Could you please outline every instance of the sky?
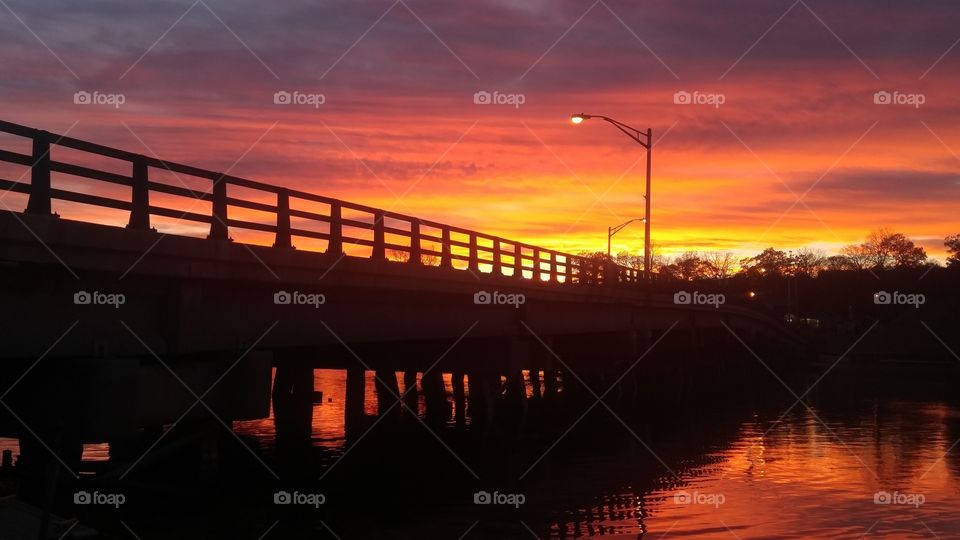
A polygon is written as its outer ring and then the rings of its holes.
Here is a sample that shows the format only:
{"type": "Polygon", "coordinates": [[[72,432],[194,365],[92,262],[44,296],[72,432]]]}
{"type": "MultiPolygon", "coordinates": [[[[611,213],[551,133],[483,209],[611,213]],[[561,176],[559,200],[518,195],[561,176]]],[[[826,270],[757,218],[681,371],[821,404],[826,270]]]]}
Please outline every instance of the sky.
{"type": "MultiPolygon", "coordinates": [[[[571,113],[605,115],[653,133],[652,241],[667,256],[692,249],[753,254],[769,246],[792,250],[805,245],[833,251],[883,226],[905,233],[941,259],[943,237],[959,232],[960,98],[960,6],[950,1],[747,0],[732,2],[657,0],[476,0],[457,2],[426,0],[253,2],[249,0],[125,1],[3,0],[0,4],[0,119],[195,165],[567,251],[606,249],[606,228],[643,215],[644,148],[599,119],[572,126],[571,113]]],[[[613,250],[642,251],[643,227],[637,223],[615,236],[613,250]]],[[[60,203],[63,216],[122,221],[120,216],[60,203]]],[[[53,180],[78,190],[103,193],[99,184],[66,177],[53,180]]],[[[0,203],[13,210],[25,204],[18,194],[4,194],[0,203]]],[[[23,141],[0,135],[0,148],[25,149],[23,141]]],[[[182,224],[164,223],[168,230],[188,230],[182,224]]],[[[21,175],[16,170],[0,169],[4,177],[21,175]]]]}

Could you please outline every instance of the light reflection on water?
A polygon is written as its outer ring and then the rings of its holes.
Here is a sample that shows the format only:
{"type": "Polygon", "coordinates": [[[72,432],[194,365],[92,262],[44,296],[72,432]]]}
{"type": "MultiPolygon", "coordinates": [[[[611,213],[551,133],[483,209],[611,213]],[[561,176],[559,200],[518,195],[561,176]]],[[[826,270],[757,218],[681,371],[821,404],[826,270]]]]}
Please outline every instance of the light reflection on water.
{"type": "MultiPolygon", "coordinates": [[[[325,448],[335,454],[343,450],[345,441],[346,371],[340,370],[318,369],[314,371],[314,391],[323,393],[323,401],[313,406],[312,435],[314,446],[325,448]]],[[[275,446],[276,438],[272,402],[269,417],[264,419],[238,422],[234,422],[234,429],[238,434],[256,437],[262,448],[269,451],[275,446]]],[[[375,387],[375,371],[365,371],[364,411],[366,415],[375,416],[378,409],[375,387]]],[[[443,378],[448,398],[452,395],[451,374],[444,374],[443,378]]],[[[419,392],[418,397],[418,410],[421,415],[425,409],[425,397],[419,392]]],[[[402,373],[398,372],[397,377],[400,392],[402,396],[406,391],[402,373]]],[[[453,413],[453,404],[451,400],[451,418],[453,413]]],[[[420,377],[418,373],[418,385],[420,377]]]]}
{"type": "MultiPolygon", "coordinates": [[[[646,530],[652,537],[738,538],[859,538],[865,535],[892,538],[955,538],[960,536],[960,459],[947,452],[960,437],[960,411],[946,404],[894,401],[833,415],[818,409],[788,415],[780,424],[772,428],[774,419],[744,423],[730,446],[703,456],[702,465],[679,472],[684,482],[682,486],[636,492],[628,489],[599,496],[594,504],[569,512],[551,528],[551,538],[612,535],[635,538],[646,530]],[[876,504],[875,496],[883,500],[897,499],[893,504],[876,504]]],[[[673,483],[671,478],[664,478],[664,485],[673,483]]]]}

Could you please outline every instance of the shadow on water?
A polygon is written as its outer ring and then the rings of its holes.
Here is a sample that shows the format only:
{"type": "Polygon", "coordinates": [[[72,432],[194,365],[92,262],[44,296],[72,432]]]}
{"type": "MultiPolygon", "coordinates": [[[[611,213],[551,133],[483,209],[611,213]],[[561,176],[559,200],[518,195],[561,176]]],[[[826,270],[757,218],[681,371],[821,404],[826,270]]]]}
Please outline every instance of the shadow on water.
{"type": "MultiPolygon", "coordinates": [[[[613,379],[580,381],[568,375],[554,395],[547,396],[542,379],[525,374],[521,390],[504,376],[496,382],[484,426],[473,423],[469,380],[459,404],[449,373],[443,378],[446,414],[431,415],[419,380],[416,393],[385,413],[377,399],[377,383],[371,371],[365,374],[361,417],[346,421],[348,379],[343,371],[315,370],[306,408],[308,428],[303,430],[304,418],[275,417],[276,408],[288,407],[275,395],[269,418],[234,423],[232,431],[200,410],[175,427],[81,449],[73,447],[67,464],[82,472],[79,479],[38,474],[29,462],[3,469],[2,488],[41,503],[48,490],[34,481],[41,477],[60,486],[52,515],[77,516],[82,521],[66,537],[87,529],[102,538],[322,538],[564,538],[585,537],[640,538],[665,534],[698,537],[859,537],[867,532],[920,533],[919,525],[938,532],[960,531],[956,516],[959,460],[948,451],[960,435],[960,412],[955,393],[956,374],[911,377],[842,366],[812,389],[800,405],[783,384],[800,394],[822,374],[777,366],[778,379],[761,369],[740,370],[727,363],[727,372],[673,373],[668,361],[641,372],[634,392],[620,384],[598,401],[613,379]],[[874,495],[883,492],[925,496],[923,506],[875,504],[874,495]],[[114,506],[73,504],[76,493],[124,495],[123,504],[114,506]]],[[[413,380],[396,373],[397,389],[403,394],[413,380]]],[[[38,442],[26,434],[20,443],[38,453],[38,442]]],[[[60,465],[47,462],[47,473],[60,465]]]]}

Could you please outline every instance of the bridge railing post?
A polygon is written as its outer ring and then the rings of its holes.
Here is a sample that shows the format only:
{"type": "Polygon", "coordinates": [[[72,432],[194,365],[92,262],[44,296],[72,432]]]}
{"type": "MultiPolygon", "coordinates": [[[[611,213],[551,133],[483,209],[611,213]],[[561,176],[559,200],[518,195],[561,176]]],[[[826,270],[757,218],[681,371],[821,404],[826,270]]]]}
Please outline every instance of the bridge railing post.
{"type": "Polygon", "coordinates": [[[42,215],[51,215],[51,185],[50,162],[50,137],[47,131],[37,131],[33,138],[33,143],[31,173],[31,183],[26,213],[42,215]]]}
{"type": "Polygon", "coordinates": [[[533,266],[532,279],[535,281],[541,281],[540,253],[540,249],[538,247],[534,247],[532,257],[533,266]]]}
{"type": "Polygon", "coordinates": [[[145,157],[141,155],[136,157],[133,161],[131,203],[131,210],[127,227],[132,229],[143,230],[150,230],[149,189],[148,166],[145,157]]]}
{"type": "Polygon", "coordinates": [[[285,248],[292,248],[289,196],[289,191],[285,188],[279,188],[277,191],[277,220],[276,225],[277,229],[274,247],[285,248]]]}
{"type": "Polygon", "coordinates": [[[555,251],[550,251],[550,282],[558,282],[557,256],[555,251]]]}
{"type": "Polygon", "coordinates": [[[564,283],[567,284],[572,283],[573,274],[572,269],[572,259],[570,254],[564,255],[565,265],[565,271],[564,269],[565,278],[564,283]]]}
{"type": "Polygon", "coordinates": [[[420,223],[418,219],[412,218],[410,224],[410,241],[409,262],[413,264],[422,264],[421,250],[421,246],[420,223]]]}
{"type": "Polygon", "coordinates": [[[469,257],[468,268],[473,271],[479,271],[478,240],[475,232],[471,232],[469,236],[469,257]]]}
{"type": "Polygon", "coordinates": [[[492,270],[493,274],[498,275],[502,275],[501,249],[500,242],[500,238],[493,238],[493,246],[492,259],[493,257],[492,270]]]}
{"type": "Polygon", "coordinates": [[[441,232],[441,256],[440,267],[447,268],[452,268],[452,254],[450,232],[449,228],[444,227],[441,232]]]}
{"type": "Polygon", "coordinates": [[[228,223],[227,196],[227,179],[222,174],[218,179],[214,180],[212,195],[213,195],[210,233],[208,238],[216,240],[229,240],[227,221],[228,223]]]}
{"type": "Polygon", "coordinates": [[[523,264],[522,247],[520,243],[514,243],[514,277],[521,279],[523,278],[523,264]]]}
{"type": "Polygon", "coordinates": [[[382,211],[378,211],[373,214],[374,220],[373,226],[374,232],[374,237],[371,258],[375,260],[386,260],[385,241],[385,213],[382,211]]]}
{"type": "Polygon", "coordinates": [[[343,255],[342,234],[342,209],[339,202],[332,202],[330,205],[330,215],[328,241],[327,254],[338,255],[343,255]]]}

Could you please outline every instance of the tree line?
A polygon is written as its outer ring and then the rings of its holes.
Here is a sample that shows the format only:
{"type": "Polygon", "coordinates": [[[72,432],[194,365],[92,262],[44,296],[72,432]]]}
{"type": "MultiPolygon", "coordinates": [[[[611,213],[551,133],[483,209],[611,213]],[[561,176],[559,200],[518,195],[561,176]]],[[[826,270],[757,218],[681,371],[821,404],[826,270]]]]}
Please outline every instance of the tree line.
{"type": "MultiPolygon", "coordinates": [[[[837,255],[829,255],[821,249],[804,247],[794,251],[785,251],[770,247],[751,257],[738,258],[730,252],[705,252],[689,251],[672,258],[661,255],[654,249],[651,264],[652,270],[659,280],[684,280],[713,279],[722,280],[735,275],[750,277],[804,276],[815,277],[823,271],[872,271],[940,266],[939,261],[929,258],[923,247],[917,245],[904,234],[884,228],[872,231],[862,242],[844,246],[837,255]]],[[[944,240],[948,255],[946,267],[960,268],[960,233],[947,236],[944,240]]],[[[639,269],[643,268],[643,256],[622,251],[612,258],[618,264],[639,269]]],[[[605,252],[581,252],[582,256],[604,260],[608,259],[605,252]]]]}

